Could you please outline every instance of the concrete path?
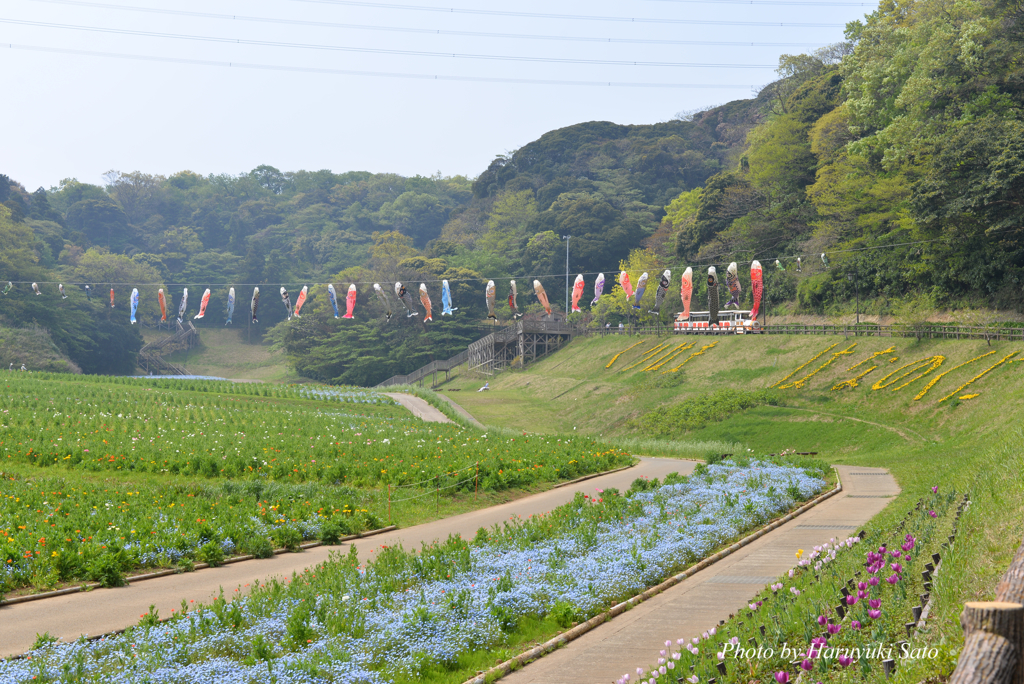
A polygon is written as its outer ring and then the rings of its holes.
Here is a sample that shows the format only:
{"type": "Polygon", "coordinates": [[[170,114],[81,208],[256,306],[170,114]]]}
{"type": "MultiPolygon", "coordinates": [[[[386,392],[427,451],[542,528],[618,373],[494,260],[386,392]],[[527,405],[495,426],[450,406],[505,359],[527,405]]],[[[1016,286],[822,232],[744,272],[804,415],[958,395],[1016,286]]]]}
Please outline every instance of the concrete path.
{"type": "Polygon", "coordinates": [[[31,647],[37,634],[49,633],[70,642],[82,635],[96,635],[136,624],[152,603],[163,617],[170,616],[172,609],[179,609],[182,599],[196,603],[212,601],[222,586],[227,597],[247,592],[252,583],[274,576],[289,576],[327,560],[332,553],[348,553],[350,544],[356,544],[362,558],[371,557],[371,551],[381,546],[401,544],[406,548],[419,548],[421,543],[446,538],[454,532],[470,538],[481,527],[490,527],[516,516],[523,517],[546,512],[570,500],[576,492],[593,493],[596,489],[613,487],[625,491],[636,477],[661,478],[673,471],[688,475],[697,466],[696,462],[671,459],[641,458],[638,466],[526,497],[512,502],[332,547],[318,547],[294,554],[283,554],[269,559],[246,561],[195,572],[142,581],[125,588],[103,589],[0,607],[0,658],[23,653],[31,647]]]}
{"type": "Polygon", "coordinates": [[[487,430],[486,426],[473,417],[469,412],[450,397],[439,392],[438,395],[439,396],[450,404],[457,412],[478,428],[482,430],[487,430]]]}
{"type": "Polygon", "coordinates": [[[838,466],[843,491],[737,552],[666,591],[589,632],[580,638],[502,679],[502,684],[603,684],[615,681],[625,673],[635,673],[637,667],[647,668],[656,663],[665,641],[697,636],[746,605],[757,592],[795,565],[797,548],[809,549],[833,538],[839,539],[856,534],[864,524],[884,508],[900,490],[892,476],[884,469],[838,466]]]}
{"type": "Polygon", "coordinates": [[[382,393],[385,395],[397,401],[412,412],[413,415],[427,422],[451,423],[447,416],[424,400],[416,396],[403,393],[382,393]]]}

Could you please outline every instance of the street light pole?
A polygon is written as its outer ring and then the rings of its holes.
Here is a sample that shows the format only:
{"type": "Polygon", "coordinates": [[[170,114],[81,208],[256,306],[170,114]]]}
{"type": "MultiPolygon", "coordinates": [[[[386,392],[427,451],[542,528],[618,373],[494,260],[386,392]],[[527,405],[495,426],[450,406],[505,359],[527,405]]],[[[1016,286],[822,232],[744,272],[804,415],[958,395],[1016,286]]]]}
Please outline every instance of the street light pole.
{"type": "Polygon", "coordinates": [[[565,283],[565,313],[567,317],[569,313],[569,241],[571,236],[567,235],[563,235],[562,237],[566,242],[566,260],[565,283]]]}
{"type": "Polygon", "coordinates": [[[856,318],[856,324],[859,326],[860,321],[859,316],[859,305],[860,301],[859,294],[859,278],[854,279],[855,284],[857,301],[856,318]]]}
{"type": "Polygon", "coordinates": [[[856,305],[856,323],[858,326],[860,322],[859,315],[859,279],[853,274],[847,274],[847,279],[854,282],[855,286],[857,304],[856,305]]]}

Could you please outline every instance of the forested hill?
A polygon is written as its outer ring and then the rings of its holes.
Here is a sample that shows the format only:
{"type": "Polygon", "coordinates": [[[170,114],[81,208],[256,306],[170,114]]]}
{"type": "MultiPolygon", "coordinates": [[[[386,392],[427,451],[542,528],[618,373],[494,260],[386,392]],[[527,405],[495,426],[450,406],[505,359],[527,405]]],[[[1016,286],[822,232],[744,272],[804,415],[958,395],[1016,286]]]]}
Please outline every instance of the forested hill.
{"type": "MultiPolygon", "coordinates": [[[[253,284],[262,287],[260,323],[239,339],[268,337],[284,347],[300,373],[319,380],[367,384],[464,349],[484,321],[483,285],[491,278],[498,284],[499,317],[507,318],[508,279],[518,280],[520,306],[538,307],[530,284],[541,279],[558,310],[562,306],[567,234],[571,273],[588,273],[586,303],[592,296],[593,273],[606,272],[606,297],[579,317],[594,324],[617,323],[625,313],[622,297],[609,294],[621,262],[635,280],[641,271],[680,270],[759,259],[766,267],[766,296],[806,311],[827,312],[859,294],[884,306],[910,298],[932,307],[967,304],[1020,309],[1024,300],[1024,64],[1024,7],[1009,0],[888,0],[868,17],[847,27],[847,42],[802,55],[782,55],[777,79],[754,98],[688,114],[671,121],[637,126],[592,121],[553,131],[509,154],[498,156],[477,178],[281,170],[265,165],[239,175],[109,173],[103,187],[68,179],[53,188],[30,192],[5,176],[0,178],[0,278],[18,283],[0,302],[0,329],[37,323],[74,362],[89,372],[128,372],[142,340],[127,322],[127,297],[136,283],[141,292],[140,320],[147,325],[157,318],[156,288],[164,286],[176,311],[183,287],[189,287],[191,317],[204,288],[212,288],[214,301],[202,325],[224,325],[227,287],[237,286],[235,327],[244,327],[253,284]],[[399,312],[387,323],[371,283],[390,288],[397,279],[409,284],[418,308],[418,283],[426,283],[436,316],[430,325],[399,312]],[[331,281],[342,299],[350,283],[358,285],[355,320],[334,320],[324,291],[331,281]],[[306,284],[312,294],[301,319],[287,322],[277,289],[284,285],[294,296],[306,284]],[[440,317],[440,279],[451,281],[456,316],[440,317]],[[117,305],[85,300],[82,287],[87,282],[105,299],[112,283],[117,305]],[[66,301],[56,293],[58,280],[69,284],[66,301]],[[41,296],[30,295],[29,282],[43,282],[41,296]]],[[[667,319],[679,298],[672,298],[661,317],[667,319]]]]}
{"type": "MultiPolygon", "coordinates": [[[[286,172],[264,165],[240,175],[201,176],[186,170],[166,178],[141,172],[109,173],[104,187],[67,179],[54,188],[31,191],[0,175],[1,239],[13,246],[0,257],[0,279],[22,281],[9,296],[0,298],[0,323],[7,326],[37,323],[50,331],[57,345],[84,369],[100,372],[131,372],[141,339],[127,323],[127,301],[136,283],[141,291],[140,322],[151,325],[159,317],[156,290],[163,286],[175,311],[183,288],[189,288],[192,315],[205,288],[211,288],[213,304],[202,325],[224,325],[227,288],[237,283],[237,310],[247,310],[254,283],[263,286],[257,340],[286,317],[277,289],[285,285],[293,300],[303,284],[313,288],[305,317],[278,331],[301,371],[324,381],[371,382],[453,354],[477,337],[484,315],[483,286],[487,279],[502,281],[502,301],[507,295],[507,278],[521,278],[521,306],[527,306],[533,277],[564,271],[564,234],[572,234],[571,269],[616,271],[620,261],[658,229],[667,202],[733,163],[760,110],[750,100],[703,112],[700,119],[634,127],[592,121],[549,133],[507,158],[500,156],[476,182],[463,177],[418,177],[325,170],[286,172]],[[371,283],[408,282],[413,292],[425,281],[438,308],[441,278],[451,280],[459,315],[428,327],[403,317],[385,325],[371,283]],[[359,283],[355,322],[328,319],[324,285],[330,281],[343,298],[349,282],[359,283]],[[75,338],[112,337],[118,337],[118,345],[77,345],[75,338]],[[52,281],[38,298],[29,294],[30,281],[52,281]],[[95,301],[85,301],[84,288],[70,283],[91,284],[95,301]],[[58,297],[57,282],[68,282],[69,299],[58,297]],[[106,300],[112,283],[117,304],[112,312],[106,300]]],[[[541,277],[558,302],[561,278],[541,277]]],[[[233,319],[252,338],[244,312],[233,319]]]]}

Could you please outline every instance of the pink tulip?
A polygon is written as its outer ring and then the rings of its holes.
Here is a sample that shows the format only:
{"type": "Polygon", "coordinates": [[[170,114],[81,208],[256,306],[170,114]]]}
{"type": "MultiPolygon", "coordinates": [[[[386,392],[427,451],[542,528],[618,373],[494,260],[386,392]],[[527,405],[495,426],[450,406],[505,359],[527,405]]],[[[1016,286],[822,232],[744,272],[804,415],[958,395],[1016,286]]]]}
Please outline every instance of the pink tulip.
{"type": "Polygon", "coordinates": [[[788,684],[789,680],[789,676],[787,672],[783,671],[775,672],[775,679],[778,684],[788,684]]]}
{"type": "Polygon", "coordinates": [[[820,615],[817,619],[818,624],[822,626],[826,625],[828,621],[827,617],[823,615],[820,615]]]}
{"type": "Polygon", "coordinates": [[[869,584],[872,586],[876,586],[880,583],[878,582],[880,581],[878,577],[871,577],[869,580],[869,584]]]}
{"type": "Polygon", "coordinates": [[[812,669],[814,665],[813,660],[806,659],[801,662],[800,666],[803,670],[808,671],[812,669]]]}
{"type": "Polygon", "coordinates": [[[856,604],[858,600],[857,596],[851,595],[846,597],[846,601],[847,605],[852,606],[856,604]]]}
{"type": "Polygon", "coordinates": [[[870,598],[869,603],[870,608],[875,609],[881,608],[880,607],[881,603],[881,599],[871,599],[870,598]]]}
{"type": "Polygon", "coordinates": [[[853,663],[853,658],[847,655],[841,655],[837,657],[837,660],[842,667],[845,668],[849,666],[849,665],[853,663]]]}
{"type": "Polygon", "coordinates": [[[879,610],[870,610],[869,609],[868,614],[871,619],[877,619],[881,616],[881,611],[879,610]]]}

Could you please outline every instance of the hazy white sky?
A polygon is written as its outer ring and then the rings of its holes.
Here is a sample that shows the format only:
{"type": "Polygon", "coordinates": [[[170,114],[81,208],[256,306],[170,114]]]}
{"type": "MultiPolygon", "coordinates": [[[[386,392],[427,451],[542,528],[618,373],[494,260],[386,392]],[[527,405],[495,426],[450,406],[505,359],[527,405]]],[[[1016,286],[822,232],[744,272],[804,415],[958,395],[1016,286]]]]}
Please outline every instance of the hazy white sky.
{"type": "Polygon", "coordinates": [[[842,39],[842,25],[875,9],[874,3],[834,2],[775,4],[680,0],[518,0],[397,0],[393,3],[322,0],[108,0],[5,0],[0,7],[0,64],[6,79],[0,170],[32,190],[71,177],[100,185],[107,169],[169,174],[186,168],[200,173],[241,173],[265,163],[283,170],[320,169],[477,176],[495,155],[513,150],[556,128],[593,119],[636,125],[668,120],[678,112],[748,97],[754,88],[772,81],[779,54],[804,52],[842,39]],[[331,70],[464,78],[701,85],[705,88],[639,87],[434,80],[375,75],[344,75],[331,70]],[[451,54],[551,59],[663,63],[658,66],[462,58],[451,54]],[[557,15],[564,18],[418,10],[414,7],[557,15]],[[616,42],[626,40],[744,43],[748,45],[701,45],[616,42]],[[421,52],[437,55],[373,53],[302,46],[421,52]],[[688,24],[692,20],[777,24],[756,26],[688,24]],[[342,27],[336,24],[428,30],[434,33],[342,27]],[[679,64],[746,65],[739,68],[712,68],[679,64]],[[640,21],[597,20],[592,17],[644,19],[640,21]],[[486,33],[490,36],[451,35],[445,32],[486,33]],[[557,39],[497,36],[492,34],[543,36],[557,39]],[[280,67],[288,70],[255,69],[252,65],[280,67]],[[157,58],[155,62],[112,55],[157,58]],[[566,38],[599,38],[602,43],[566,38]],[[247,44],[238,40],[290,45],[247,44]]]}

